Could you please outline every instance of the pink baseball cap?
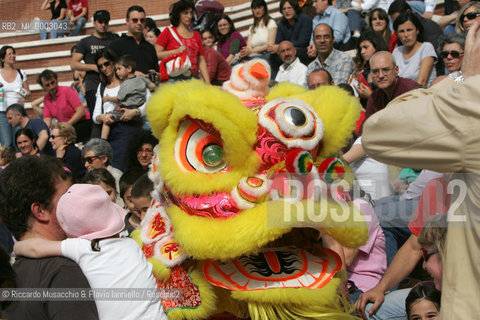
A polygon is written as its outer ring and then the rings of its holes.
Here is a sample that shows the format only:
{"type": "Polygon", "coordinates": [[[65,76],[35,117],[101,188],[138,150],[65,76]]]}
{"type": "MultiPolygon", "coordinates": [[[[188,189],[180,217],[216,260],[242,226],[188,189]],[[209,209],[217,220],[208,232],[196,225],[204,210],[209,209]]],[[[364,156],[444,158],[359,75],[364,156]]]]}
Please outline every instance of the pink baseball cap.
{"type": "Polygon", "coordinates": [[[122,231],[125,227],[124,219],[126,214],[125,210],[111,201],[107,193],[99,185],[83,184],[73,184],[63,196],[59,199],[56,212],[58,222],[66,234],[70,238],[80,238],[89,240],[105,238],[116,234],[122,231]]]}

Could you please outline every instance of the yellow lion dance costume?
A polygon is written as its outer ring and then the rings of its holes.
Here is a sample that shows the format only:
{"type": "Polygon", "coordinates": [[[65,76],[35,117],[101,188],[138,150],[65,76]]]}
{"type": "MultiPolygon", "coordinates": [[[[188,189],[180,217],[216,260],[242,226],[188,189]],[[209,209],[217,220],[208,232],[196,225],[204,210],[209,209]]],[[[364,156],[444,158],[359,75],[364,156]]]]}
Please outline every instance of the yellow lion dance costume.
{"type": "Polygon", "coordinates": [[[206,319],[215,314],[227,311],[239,317],[257,319],[352,319],[351,307],[336,291],[344,276],[338,254],[318,244],[318,232],[330,235],[343,246],[356,248],[364,244],[368,238],[367,228],[362,216],[352,204],[341,199],[342,188],[332,188],[341,178],[344,168],[339,160],[331,157],[342,147],[351,134],[360,111],[359,102],[339,88],[328,86],[312,91],[287,83],[276,85],[266,97],[269,68],[262,60],[254,60],[233,69],[232,82],[225,85],[233,94],[195,80],[163,85],[148,103],[147,113],[154,135],[160,139],[149,174],[155,185],[154,199],[140,229],[132,235],[139,243],[148,259],[154,266],[153,271],[160,289],[179,289],[179,297],[164,296],[162,302],[169,319],[206,319]]]}

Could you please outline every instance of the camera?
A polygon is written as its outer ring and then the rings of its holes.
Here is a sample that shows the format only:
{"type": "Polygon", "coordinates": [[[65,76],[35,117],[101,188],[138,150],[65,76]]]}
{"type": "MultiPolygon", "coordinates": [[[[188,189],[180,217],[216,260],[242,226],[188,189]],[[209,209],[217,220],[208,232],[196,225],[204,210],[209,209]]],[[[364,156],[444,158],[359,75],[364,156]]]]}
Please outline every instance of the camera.
{"type": "Polygon", "coordinates": [[[156,83],[156,72],[153,71],[153,72],[148,73],[148,77],[151,82],[156,83]]]}

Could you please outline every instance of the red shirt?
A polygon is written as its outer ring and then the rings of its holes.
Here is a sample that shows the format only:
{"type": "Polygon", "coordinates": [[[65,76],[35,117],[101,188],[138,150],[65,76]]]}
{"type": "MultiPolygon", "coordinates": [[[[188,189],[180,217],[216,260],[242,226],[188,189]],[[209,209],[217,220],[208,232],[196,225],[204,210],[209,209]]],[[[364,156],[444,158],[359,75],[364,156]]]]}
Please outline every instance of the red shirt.
{"type": "Polygon", "coordinates": [[[427,183],[421,196],[417,207],[408,226],[410,230],[414,235],[418,236],[427,219],[434,215],[447,213],[450,203],[450,194],[448,194],[446,178],[441,178],[433,179],[427,183]]]}
{"type": "MultiPolygon", "coordinates": [[[[65,86],[58,86],[56,97],[55,99],[51,99],[50,93],[47,93],[44,97],[44,118],[56,118],[60,122],[67,122],[71,119],[75,112],[76,108],[82,105],[79,97],[77,93],[73,88],[65,86]]],[[[84,108],[85,114],[83,118],[79,121],[90,119],[89,111],[84,108]]]]}
{"type": "MultiPolygon", "coordinates": [[[[199,67],[198,63],[199,59],[198,56],[204,56],[204,52],[201,38],[199,33],[195,30],[193,37],[189,38],[184,38],[179,35],[176,27],[171,27],[176,33],[182,43],[186,46],[188,55],[192,65],[191,70],[193,72],[199,72],[199,67]]],[[[168,28],[162,32],[158,38],[156,43],[162,47],[167,51],[174,50],[180,47],[180,45],[171,34],[168,28]]]]}
{"type": "Polygon", "coordinates": [[[81,14],[82,13],[82,9],[85,8],[87,9],[87,14],[86,12],[85,18],[89,19],[88,18],[88,0],[70,0],[68,4],[68,10],[72,10],[73,12],[73,16],[75,17],[81,14]]]}

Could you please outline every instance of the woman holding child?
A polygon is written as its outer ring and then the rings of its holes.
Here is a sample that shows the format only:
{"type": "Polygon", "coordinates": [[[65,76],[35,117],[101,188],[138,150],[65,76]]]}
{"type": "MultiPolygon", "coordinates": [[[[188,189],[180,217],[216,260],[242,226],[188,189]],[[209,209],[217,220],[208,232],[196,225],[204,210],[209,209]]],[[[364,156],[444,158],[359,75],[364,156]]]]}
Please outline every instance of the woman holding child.
{"type": "Polygon", "coordinates": [[[111,130],[108,136],[108,140],[113,150],[113,159],[111,165],[116,168],[122,171],[126,170],[126,158],[125,158],[127,143],[132,135],[141,128],[142,122],[138,117],[134,117],[139,113],[136,109],[123,109],[123,115],[116,120],[115,115],[111,113],[119,107],[120,103],[112,100],[106,97],[117,97],[120,88],[121,82],[115,71],[115,63],[118,58],[111,49],[106,48],[97,52],[95,59],[99,71],[101,82],[97,90],[95,108],[93,114],[93,120],[96,125],[92,135],[94,137],[99,137],[103,123],[109,125],[111,130]]]}

